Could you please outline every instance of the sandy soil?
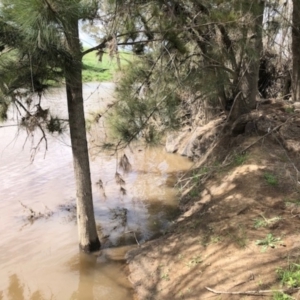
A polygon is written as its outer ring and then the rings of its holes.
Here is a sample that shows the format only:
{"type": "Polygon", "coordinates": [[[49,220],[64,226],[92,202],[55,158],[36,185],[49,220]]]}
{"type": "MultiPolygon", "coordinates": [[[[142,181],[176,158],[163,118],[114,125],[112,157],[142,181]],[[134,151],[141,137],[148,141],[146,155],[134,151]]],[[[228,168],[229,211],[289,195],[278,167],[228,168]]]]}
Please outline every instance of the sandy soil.
{"type": "MultiPolygon", "coordinates": [[[[274,132],[259,132],[250,126],[250,130],[239,130],[239,134],[233,134],[233,130],[228,130],[215,141],[213,155],[201,163],[198,169],[190,172],[178,185],[183,195],[180,204],[182,213],[166,235],[146,243],[128,254],[128,263],[130,271],[129,279],[133,283],[138,299],[144,300],[181,299],[258,299],[262,298],[271,299],[272,293],[254,296],[243,294],[247,291],[275,290],[281,288],[276,271],[280,267],[287,266],[289,262],[300,260],[300,186],[299,182],[300,158],[298,147],[300,139],[300,113],[291,113],[281,105],[272,103],[264,106],[256,116],[249,119],[260,128],[271,126],[271,130],[279,126],[274,132]],[[258,245],[257,241],[266,239],[268,235],[275,240],[273,244],[258,245]],[[221,293],[216,294],[208,290],[207,287],[217,291],[228,292],[241,292],[237,295],[221,293]],[[241,151],[251,145],[246,152],[241,151]]],[[[300,300],[300,295],[294,292],[293,297],[300,300]]]]}

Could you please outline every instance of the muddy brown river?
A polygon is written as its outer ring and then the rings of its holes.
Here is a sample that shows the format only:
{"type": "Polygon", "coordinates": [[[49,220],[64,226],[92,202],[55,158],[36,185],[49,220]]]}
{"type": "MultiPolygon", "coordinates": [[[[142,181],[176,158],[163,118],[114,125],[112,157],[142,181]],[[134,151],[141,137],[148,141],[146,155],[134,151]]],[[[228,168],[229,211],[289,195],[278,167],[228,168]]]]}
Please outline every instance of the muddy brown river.
{"type": "MultiPolygon", "coordinates": [[[[133,168],[127,175],[118,170],[125,181],[126,194],[122,193],[115,181],[116,157],[95,148],[99,136],[104,135],[98,130],[92,130],[89,136],[90,144],[93,149],[91,157],[91,168],[96,221],[102,236],[103,251],[96,255],[79,254],[78,247],[76,222],[74,218],[75,190],[70,143],[67,131],[62,136],[48,137],[48,150],[46,155],[42,144],[31,164],[32,145],[37,145],[39,136],[28,139],[26,131],[11,127],[0,128],[0,299],[22,300],[63,299],[79,299],[128,300],[133,299],[133,291],[130,283],[127,279],[127,271],[124,256],[128,250],[164,232],[172,222],[177,210],[176,190],[172,186],[178,173],[191,168],[191,162],[180,156],[165,153],[163,148],[146,149],[139,147],[124,150],[133,168]],[[101,178],[103,189],[97,183],[101,178]]],[[[84,94],[87,119],[90,113],[102,107],[112,99],[114,85],[109,83],[84,85],[84,94]]],[[[66,105],[64,89],[54,89],[44,97],[45,106],[49,106],[61,119],[66,117],[66,105]]],[[[12,125],[16,122],[10,118],[5,125],[12,125]]]]}

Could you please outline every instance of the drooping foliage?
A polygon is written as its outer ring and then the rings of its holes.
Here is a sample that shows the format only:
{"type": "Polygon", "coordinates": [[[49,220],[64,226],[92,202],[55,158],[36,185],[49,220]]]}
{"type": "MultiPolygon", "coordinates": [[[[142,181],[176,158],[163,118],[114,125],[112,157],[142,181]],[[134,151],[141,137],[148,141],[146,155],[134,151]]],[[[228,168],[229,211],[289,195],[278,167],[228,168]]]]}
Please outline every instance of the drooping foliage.
{"type": "MultiPolygon", "coordinates": [[[[62,1],[33,0],[29,2],[20,0],[10,1],[3,0],[0,12],[0,59],[1,91],[4,96],[12,101],[16,92],[19,96],[22,88],[24,93],[23,97],[25,101],[35,93],[39,96],[48,89],[50,85],[60,82],[65,75],[65,70],[68,69],[73,59],[68,42],[72,24],[69,24],[70,19],[81,20],[92,19],[96,16],[98,9],[98,5],[97,1],[82,1],[72,0],[61,2],[62,1]]],[[[6,105],[3,105],[4,112],[6,105]]]]}
{"type": "Polygon", "coordinates": [[[83,52],[79,37],[79,20],[94,19],[98,11],[98,2],[94,0],[70,0],[66,1],[54,0],[32,0],[28,1],[16,0],[11,1],[3,0],[0,7],[0,71],[3,75],[1,85],[0,103],[1,107],[1,115],[5,117],[8,105],[13,104],[17,107],[17,111],[21,116],[20,125],[25,127],[31,134],[37,127],[42,132],[42,138],[39,143],[43,140],[47,141],[45,131],[61,133],[60,120],[56,117],[49,116],[49,110],[42,108],[41,97],[50,84],[61,79],[65,80],[68,109],[68,119],[72,149],[77,193],[77,220],[79,232],[79,245],[82,251],[89,252],[99,250],[101,245],[97,233],[94,215],[88,151],[87,144],[82,93],[82,60],[83,52]]]}
{"type": "Polygon", "coordinates": [[[181,1],[177,0],[167,1],[160,0],[146,1],[119,1],[108,1],[106,9],[110,15],[113,11],[117,14],[110,23],[106,30],[116,37],[119,45],[125,45],[131,48],[138,58],[127,68],[118,86],[118,101],[112,126],[126,140],[131,140],[135,137],[144,136],[148,142],[149,138],[146,133],[151,132],[151,137],[156,140],[155,134],[174,129],[180,122],[189,125],[196,120],[204,122],[222,110],[230,110],[235,99],[239,100],[235,105],[238,109],[234,117],[253,108],[258,94],[258,88],[257,83],[260,57],[262,53],[262,24],[264,9],[264,3],[260,1],[181,1]],[[126,129],[119,124],[127,124],[126,129]],[[173,109],[166,109],[170,104],[173,109]],[[147,120],[148,128],[143,120],[147,120]],[[169,113],[174,114],[171,118],[169,113]]]}

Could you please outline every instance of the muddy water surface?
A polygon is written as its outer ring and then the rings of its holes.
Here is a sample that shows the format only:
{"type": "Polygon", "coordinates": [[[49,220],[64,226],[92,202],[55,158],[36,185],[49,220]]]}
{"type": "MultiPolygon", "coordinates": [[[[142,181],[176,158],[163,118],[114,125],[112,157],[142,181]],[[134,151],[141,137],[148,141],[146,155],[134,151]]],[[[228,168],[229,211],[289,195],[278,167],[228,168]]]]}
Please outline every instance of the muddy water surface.
{"type": "MultiPolygon", "coordinates": [[[[97,156],[94,148],[91,160],[91,167],[96,220],[99,232],[104,237],[102,241],[104,248],[99,255],[88,256],[78,253],[77,230],[74,217],[75,191],[70,143],[68,134],[58,137],[49,137],[46,157],[43,145],[36,154],[34,161],[30,163],[31,145],[36,145],[39,140],[38,135],[29,140],[25,131],[17,131],[16,127],[0,128],[0,295],[0,299],[79,299],[126,300],[133,299],[133,291],[127,279],[124,258],[126,251],[165,231],[176,213],[176,191],[171,187],[178,172],[188,169],[192,165],[189,161],[179,156],[167,154],[161,149],[144,149],[137,147],[125,150],[133,169],[125,175],[121,170],[117,170],[116,157],[102,152],[97,156]],[[126,182],[123,193],[115,181],[116,170],[126,182]],[[103,189],[97,184],[101,178],[103,189]],[[29,218],[33,213],[35,220],[29,218]]],[[[114,86],[110,84],[89,84],[84,87],[87,118],[90,112],[102,107],[110,101],[114,86]]],[[[62,118],[66,117],[65,95],[63,89],[55,89],[45,97],[53,111],[62,118]]],[[[97,141],[97,132],[91,132],[90,141],[97,141]]],[[[14,124],[14,120],[9,120],[7,124],[14,124]]]]}

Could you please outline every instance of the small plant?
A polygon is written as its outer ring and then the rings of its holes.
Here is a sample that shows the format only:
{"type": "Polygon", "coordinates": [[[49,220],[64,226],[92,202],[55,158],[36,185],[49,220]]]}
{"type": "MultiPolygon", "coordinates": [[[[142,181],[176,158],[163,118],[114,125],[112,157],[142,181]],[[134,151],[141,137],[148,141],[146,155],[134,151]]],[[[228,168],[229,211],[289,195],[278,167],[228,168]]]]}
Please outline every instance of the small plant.
{"type": "Polygon", "coordinates": [[[222,241],[222,238],[219,236],[211,236],[210,240],[212,244],[213,243],[215,243],[213,244],[218,243],[222,241]]]}
{"type": "Polygon", "coordinates": [[[203,260],[202,260],[201,256],[194,256],[186,265],[190,268],[194,267],[199,264],[202,263],[203,260]]]}
{"type": "Polygon", "coordinates": [[[194,183],[199,183],[200,178],[207,174],[209,170],[208,167],[201,167],[201,168],[194,170],[191,178],[194,183]]]}
{"type": "Polygon", "coordinates": [[[288,106],[289,107],[285,107],[285,112],[290,113],[294,113],[294,107],[288,106]]]}
{"type": "Polygon", "coordinates": [[[183,259],[183,255],[181,254],[178,255],[178,260],[182,260],[183,259]]]}
{"type": "Polygon", "coordinates": [[[256,241],[256,245],[262,246],[262,252],[265,252],[269,246],[271,248],[275,248],[275,247],[278,242],[280,242],[281,238],[277,238],[272,235],[270,232],[266,237],[267,238],[261,239],[263,240],[258,240],[256,241]]]}
{"type": "Polygon", "coordinates": [[[264,281],[262,277],[260,275],[258,277],[257,284],[260,288],[261,287],[264,285],[264,281]]]}
{"type": "Polygon", "coordinates": [[[243,165],[248,158],[248,155],[246,154],[236,154],[234,157],[234,164],[237,166],[243,165]]]}
{"type": "Polygon", "coordinates": [[[290,288],[295,288],[300,286],[300,265],[295,263],[293,263],[289,265],[287,269],[284,269],[280,268],[276,271],[283,285],[287,285],[290,288]]]}
{"type": "Polygon", "coordinates": [[[163,279],[167,281],[169,281],[170,280],[169,275],[168,273],[164,273],[161,275],[161,279],[163,279]]]}
{"type": "Polygon", "coordinates": [[[257,218],[255,219],[254,220],[254,228],[258,229],[259,228],[266,227],[267,225],[266,221],[262,218],[257,218]]]}
{"type": "Polygon", "coordinates": [[[268,184],[274,186],[278,185],[278,181],[275,175],[271,173],[267,172],[264,174],[264,178],[268,184]]]}
{"type": "Polygon", "coordinates": [[[284,201],[286,206],[292,206],[290,205],[300,206],[300,199],[295,199],[285,198],[284,201]]]}
{"type": "Polygon", "coordinates": [[[280,217],[276,217],[268,219],[266,218],[262,215],[260,216],[263,218],[258,218],[254,219],[254,228],[259,229],[257,228],[267,227],[267,226],[280,220],[282,218],[280,217]]]}
{"type": "Polygon", "coordinates": [[[189,192],[189,196],[192,198],[197,197],[199,193],[197,189],[193,189],[189,192]]]}
{"type": "Polygon", "coordinates": [[[161,268],[160,273],[161,274],[160,277],[162,279],[168,281],[170,280],[169,274],[169,270],[167,267],[164,271],[163,269],[164,265],[162,264],[161,263],[159,267],[161,268]]]}
{"type": "Polygon", "coordinates": [[[279,292],[275,292],[273,295],[273,300],[292,300],[293,298],[288,295],[284,293],[279,292]]]}
{"type": "Polygon", "coordinates": [[[199,219],[195,219],[190,222],[187,227],[193,229],[195,229],[199,227],[202,223],[203,222],[201,218],[197,218],[199,219]]]}

